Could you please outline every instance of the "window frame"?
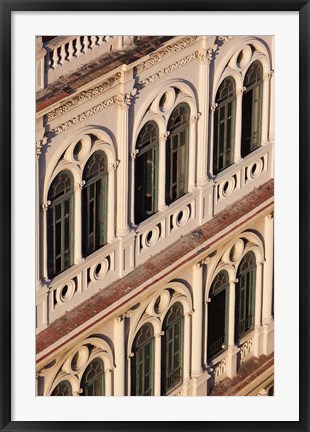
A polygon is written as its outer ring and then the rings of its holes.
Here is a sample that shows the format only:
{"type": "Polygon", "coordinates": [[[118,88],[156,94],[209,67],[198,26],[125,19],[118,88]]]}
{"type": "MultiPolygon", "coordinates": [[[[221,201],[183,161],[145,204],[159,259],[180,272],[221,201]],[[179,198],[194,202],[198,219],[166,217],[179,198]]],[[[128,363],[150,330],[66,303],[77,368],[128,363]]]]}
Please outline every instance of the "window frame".
{"type": "Polygon", "coordinates": [[[50,202],[47,210],[46,219],[47,256],[47,267],[48,277],[51,279],[69,268],[73,265],[74,255],[74,193],[73,186],[74,184],[72,172],[67,169],[63,169],[54,178],[50,185],[48,192],[48,201],[50,202]],[[51,197],[51,190],[60,175],[67,175],[70,180],[70,190],[53,199],[53,194],[51,197]],[[65,230],[66,220],[68,220],[68,235],[69,237],[67,250],[65,247],[65,230]],[[57,223],[60,223],[60,233],[59,240],[57,237],[57,223]],[[56,266],[58,258],[60,258],[61,265],[59,270],[57,270],[56,266]],[[60,217],[57,218],[57,212],[60,205],[60,217]],[[68,214],[66,211],[66,204],[68,204],[68,214]],[[60,241],[60,247],[56,246],[60,241]],[[61,250],[57,255],[57,249],[61,250]],[[69,256],[65,256],[66,252],[69,256]],[[66,265],[66,258],[68,262],[66,265]]]}
{"type": "Polygon", "coordinates": [[[82,392],[81,396],[105,396],[105,380],[104,361],[99,357],[95,357],[87,366],[84,372],[83,373],[81,380],[81,387],[83,390],[83,394],[82,392]],[[98,362],[101,366],[102,370],[93,377],[88,380],[87,379],[86,374],[92,371],[88,370],[90,369],[94,362],[98,362]],[[87,390],[91,387],[94,389],[94,386],[98,381],[101,389],[101,393],[102,394],[98,395],[93,394],[89,395],[87,390]]]}
{"type": "Polygon", "coordinates": [[[166,164],[165,187],[165,201],[167,205],[169,205],[188,193],[189,162],[189,147],[190,121],[191,109],[189,104],[185,102],[181,102],[175,106],[169,117],[167,128],[169,135],[166,141],[166,164]],[[177,111],[183,107],[186,109],[186,120],[179,126],[171,125],[173,117],[177,111]],[[176,162],[175,166],[176,174],[176,180],[173,182],[174,168],[174,161],[173,154],[176,153],[176,162]],[[174,145],[173,141],[178,136],[177,144],[177,148],[173,149],[174,145]],[[185,132],[185,141],[183,144],[180,135],[185,132]],[[176,187],[176,196],[173,198],[173,188],[176,187]],[[181,179],[184,178],[184,188],[182,191],[182,186],[181,179]],[[181,161],[184,165],[184,172],[182,172],[181,166],[182,168],[181,161]],[[183,147],[185,154],[182,158],[182,153],[183,147]]]}
{"type": "Polygon", "coordinates": [[[256,267],[257,267],[255,255],[253,251],[248,251],[239,263],[237,275],[236,297],[235,320],[235,342],[238,343],[243,337],[254,329],[255,317],[255,305],[256,283],[256,267]],[[254,263],[244,270],[240,270],[245,260],[248,256],[252,256],[254,263]],[[244,323],[245,330],[240,331],[241,323],[244,323]],[[242,315],[242,305],[244,312],[242,315]],[[241,315],[245,316],[241,319],[241,315]],[[250,279],[247,282],[246,278],[250,279]],[[242,299],[242,293],[243,295],[243,302],[242,299]],[[246,324],[249,322],[250,320],[250,324],[246,324]]]}
{"type": "MultiPolygon", "coordinates": [[[[158,180],[159,158],[159,129],[158,125],[154,120],[150,120],[143,126],[138,135],[136,142],[136,152],[138,152],[135,161],[135,166],[134,170],[135,174],[134,201],[134,220],[137,225],[150,217],[158,211],[158,180]],[[146,193],[143,193],[145,190],[147,193],[148,185],[148,177],[147,179],[148,170],[143,162],[145,162],[142,158],[147,158],[148,151],[152,151],[152,164],[151,183],[152,195],[151,193],[152,201],[152,208],[149,214],[146,208],[146,193]],[[147,133],[146,128],[154,126],[155,134],[155,138],[150,140],[149,144],[143,143],[143,141],[139,147],[139,141],[142,137],[142,135],[147,133]],[[142,196],[139,198],[137,188],[138,187],[137,180],[138,177],[137,172],[141,166],[143,174],[140,176],[145,179],[141,183],[142,190],[142,196]],[[143,214],[139,215],[137,211],[142,209],[143,214]]],[[[150,161],[146,160],[146,164],[150,161]]]]}
{"type": "Polygon", "coordinates": [[[163,324],[163,328],[164,334],[161,340],[161,395],[168,395],[174,390],[182,384],[184,376],[184,308],[181,302],[175,302],[169,309],[166,314],[163,324]],[[169,318],[170,313],[174,307],[181,307],[181,315],[176,317],[172,322],[166,324],[166,322],[169,318]],[[176,331],[177,326],[179,329],[179,352],[177,365],[175,363],[175,359],[176,353],[175,349],[176,331]],[[174,380],[174,375],[179,369],[180,379],[177,381],[174,380]],[[173,365],[172,371],[169,367],[169,359],[173,365]],[[168,342],[167,340],[170,332],[172,336],[168,342]],[[172,385],[168,383],[172,376],[172,385]],[[172,345],[172,353],[168,352],[172,345]]]}
{"type": "Polygon", "coordinates": [[[108,185],[109,181],[108,174],[108,159],[106,153],[101,150],[96,150],[88,159],[83,170],[83,181],[85,181],[82,191],[82,253],[84,257],[86,257],[107,244],[107,225],[108,203],[108,185]],[[103,161],[102,171],[92,176],[87,177],[85,172],[91,160],[98,155],[102,155],[103,161]],[[94,203],[93,208],[93,214],[90,215],[91,211],[90,210],[91,203],[94,203]],[[92,222],[93,227],[92,234],[90,231],[90,226],[92,222]],[[91,247],[91,237],[95,238],[94,239],[91,247]]]}
{"type": "Polygon", "coordinates": [[[254,151],[261,146],[262,136],[262,126],[263,104],[263,67],[262,63],[258,60],[254,60],[248,68],[243,81],[245,90],[243,91],[242,98],[242,116],[241,139],[241,157],[243,158],[254,151]],[[244,111],[245,103],[245,99],[252,91],[251,123],[251,136],[249,144],[244,142],[247,138],[244,137],[245,132],[244,111]],[[260,78],[248,86],[246,86],[246,80],[249,73],[251,69],[255,63],[259,65],[261,72],[260,78]],[[255,91],[257,88],[259,93],[258,98],[257,123],[257,143],[258,144],[254,145],[253,132],[254,126],[253,126],[255,119],[254,120],[255,98],[255,91]]]}
{"type": "MultiPolygon", "coordinates": [[[[228,348],[228,332],[229,310],[229,275],[227,270],[220,270],[214,278],[211,285],[209,297],[211,300],[208,304],[208,309],[211,308],[212,306],[212,301],[215,297],[223,291],[225,291],[225,312],[224,327],[224,331],[223,342],[221,345],[222,347],[217,351],[210,353],[209,348],[209,330],[207,337],[208,338],[207,343],[207,360],[209,361],[213,359],[219,355],[228,348]],[[225,273],[227,280],[218,288],[214,290],[214,285],[215,285],[220,275],[225,273]],[[223,349],[223,344],[225,346],[223,349]]],[[[208,330],[209,328],[209,319],[210,315],[208,310],[208,330]]]]}
{"type": "Polygon", "coordinates": [[[139,330],[136,335],[133,342],[132,348],[133,356],[131,360],[131,396],[154,396],[155,384],[155,343],[154,330],[153,326],[149,323],[145,323],[139,330]],[[146,350],[149,345],[149,372],[150,380],[148,389],[145,389],[146,350]],[[140,344],[139,343],[139,339],[142,334],[145,328],[147,332],[150,329],[151,336],[140,344]],[[143,372],[141,376],[141,388],[143,389],[141,393],[139,391],[139,382],[140,378],[139,373],[140,368],[137,365],[137,361],[142,364],[142,368],[143,372]]]}
{"type": "Polygon", "coordinates": [[[73,396],[72,385],[69,380],[61,380],[61,381],[56,384],[58,385],[56,385],[51,393],[51,396],[63,396],[61,397],[68,396],[73,396]],[[60,385],[69,385],[69,393],[71,394],[53,394],[60,385]]]}
{"type": "Polygon", "coordinates": [[[212,171],[215,176],[226,169],[234,163],[235,140],[236,118],[236,106],[237,102],[236,91],[236,80],[230,75],[225,77],[218,87],[215,98],[215,106],[213,118],[213,152],[212,171]],[[224,90],[222,88],[227,81],[230,81],[232,85],[232,95],[223,100],[219,99],[219,92],[224,90]],[[227,125],[229,118],[229,105],[231,110],[230,119],[231,119],[230,132],[230,144],[229,151],[230,155],[228,161],[227,156],[228,150],[227,146],[228,142],[227,125]],[[221,124],[224,124],[224,133],[223,150],[220,152],[221,145],[220,138],[221,124]],[[220,115],[223,108],[224,110],[224,120],[221,121],[220,115]],[[223,157],[222,167],[220,167],[220,157],[223,157]]]}

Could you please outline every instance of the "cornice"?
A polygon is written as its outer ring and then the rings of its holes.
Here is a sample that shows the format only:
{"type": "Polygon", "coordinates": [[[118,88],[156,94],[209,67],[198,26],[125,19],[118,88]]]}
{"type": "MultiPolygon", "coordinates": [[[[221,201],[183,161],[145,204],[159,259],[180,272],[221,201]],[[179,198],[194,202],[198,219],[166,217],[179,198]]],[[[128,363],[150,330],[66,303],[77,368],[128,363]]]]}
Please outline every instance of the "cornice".
{"type": "Polygon", "coordinates": [[[161,62],[167,55],[179,52],[192,45],[197,40],[198,36],[188,36],[183,39],[173,44],[169,45],[163,49],[157,52],[153,55],[147,60],[143,62],[136,66],[137,72],[140,73],[161,62]]]}
{"type": "Polygon", "coordinates": [[[74,108],[82,102],[89,100],[101,94],[115,85],[115,83],[121,78],[121,72],[104,81],[99,85],[91,89],[83,91],[81,93],[69,100],[59,107],[47,113],[47,117],[49,121],[53,120],[74,108]]]}
{"type": "Polygon", "coordinates": [[[116,103],[117,101],[117,96],[112,96],[112,97],[106,100],[87,110],[75,117],[61,124],[53,129],[52,129],[48,132],[53,136],[57,135],[83,120],[90,117],[95,114],[112,105],[116,103]]]}
{"type": "Polygon", "coordinates": [[[172,72],[173,71],[178,69],[184,65],[198,58],[198,51],[196,51],[181,59],[165,68],[154,74],[140,81],[139,84],[143,86],[144,87],[156,81],[163,76],[172,72]]]}

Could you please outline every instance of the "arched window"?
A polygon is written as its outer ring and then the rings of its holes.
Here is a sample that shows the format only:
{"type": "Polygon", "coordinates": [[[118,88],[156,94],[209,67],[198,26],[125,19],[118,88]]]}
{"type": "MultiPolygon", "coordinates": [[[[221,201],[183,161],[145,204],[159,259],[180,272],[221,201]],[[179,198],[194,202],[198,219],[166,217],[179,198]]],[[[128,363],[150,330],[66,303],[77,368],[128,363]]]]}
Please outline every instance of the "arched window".
{"type": "Polygon", "coordinates": [[[169,119],[168,126],[168,132],[170,132],[166,145],[166,204],[169,204],[178,199],[188,191],[188,157],[189,127],[190,109],[188,105],[184,103],[180,103],[173,111],[169,119]]]}
{"type": "Polygon", "coordinates": [[[183,377],[183,341],[184,313],[182,304],[178,302],[172,305],[172,306],[167,313],[163,325],[164,334],[161,340],[161,352],[162,356],[161,365],[161,394],[164,395],[182,383],[183,377]]]}
{"type": "Polygon", "coordinates": [[[236,342],[246,333],[254,327],[254,312],[255,296],[256,274],[256,262],[254,252],[248,252],[243,258],[239,266],[237,276],[238,281],[236,295],[236,316],[235,320],[236,326],[235,332],[236,342]]]}
{"type": "Polygon", "coordinates": [[[148,217],[157,212],[157,200],[158,178],[158,138],[159,136],[157,123],[153,122],[148,122],[142,129],[139,134],[136,145],[136,149],[138,152],[135,162],[135,223],[137,224],[148,218],[148,217]]]}
{"type": "Polygon", "coordinates": [[[47,212],[47,241],[48,249],[47,253],[48,267],[48,272],[49,278],[51,278],[68,268],[73,264],[73,180],[70,171],[61,171],[54,179],[49,189],[48,195],[48,199],[51,203],[47,212]]]}
{"type": "Polygon", "coordinates": [[[72,396],[72,387],[69,381],[65,380],[57,384],[57,386],[56,386],[51,394],[51,396],[72,396]]]}
{"type": "Polygon", "coordinates": [[[133,352],[134,356],[131,360],[131,396],[154,396],[154,337],[153,326],[150,324],[144,324],[136,335],[133,345],[133,352]]]}
{"type": "Polygon", "coordinates": [[[262,111],[262,98],[263,76],[263,69],[261,63],[255,60],[249,68],[245,76],[244,83],[245,90],[242,99],[242,128],[241,151],[241,155],[243,158],[261,145],[261,133],[262,111]]]}
{"type": "Polygon", "coordinates": [[[81,388],[83,389],[82,396],[105,396],[104,379],[104,364],[101,358],[96,358],[90,362],[90,363],[87,367],[83,375],[81,382],[81,388]]]}
{"type": "Polygon", "coordinates": [[[234,153],[235,120],[236,93],[235,88],[235,80],[231,77],[227,77],[221,84],[217,92],[215,101],[216,107],[214,114],[214,129],[213,133],[214,135],[213,158],[213,174],[216,174],[228,167],[233,163],[234,153]]]}
{"type": "Polygon", "coordinates": [[[83,174],[83,179],[85,182],[82,199],[83,203],[83,220],[82,224],[83,228],[83,255],[86,256],[90,254],[102,246],[107,243],[107,230],[108,184],[107,156],[101,151],[97,151],[90,157],[85,166],[83,174]]]}
{"type": "Polygon", "coordinates": [[[227,347],[228,325],[228,319],[229,279],[227,271],[221,271],[216,276],[211,286],[209,296],[211,300],[208,304],[208,333],[207,356],[209,360],[227,347]]]}

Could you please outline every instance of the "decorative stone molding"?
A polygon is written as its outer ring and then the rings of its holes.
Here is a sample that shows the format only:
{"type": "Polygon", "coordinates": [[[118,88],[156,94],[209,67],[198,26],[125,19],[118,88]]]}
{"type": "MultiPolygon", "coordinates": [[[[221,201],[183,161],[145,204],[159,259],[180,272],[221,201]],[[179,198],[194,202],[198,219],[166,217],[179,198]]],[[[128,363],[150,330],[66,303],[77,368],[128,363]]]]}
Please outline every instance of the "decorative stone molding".
{"type": "Polygon", "coordinates": [[[198,51],[196,51],[171,65],[148,77],[145,79],[140,81],[139,84],[145,87],[151,83],[155,82],[156,81],[160,78],[172,72],[173,71],[178,69],[188,63],[198,58],[198,51]]]}
{"type": "Polygon", "coordinates": [[[162,141],[166,141],[170,134],[170,131],[165,132],[167,133],[161,134],[160,139],[162,141]]]}
{"type": "Polygon", "coordinates": [[[118,323],[122,322],[125,318],[130,318],[132,314],[132,310],[127,310],[129,311],[125,312],[116,318],[116,319],[118,323]]]}
{"type": "Polygon", "coordinates": [[[243,359],[253,352],[253,338],[251,338],[243,344],[242,345],[240,348],[240,354],[241,360],[243,359]]]}
{"type": "Polygon", "coordinates": [[[219,40],[224,43],[232,39],[234,37],[232,36],[218,36],[218,40],[219,40]]]}
{"type": "Polygon", "coordinates": [[[121,94],[118,96],[117,97],[116,101],[119,106],[123,109],[128,109],[131,104],[132,100],[132,99],[136,94],[138,89],[134,88],[133,89],[125,94],[121,94]]]}
{"type": "Polygon", "coordinates": [[[214,367],[215,378],[216,380],[218,379],[226,373],[226,370],[227,362],[225,357],[219,364],[214,367]]]}
{"type": "Polygon", "coordinates": [[[268,72],[264,75],[264,80],[268,80],[271,79],[274,73],[274,71],[272,70],[268,72]]]}
{"type": "Polygon", "coordinates": [[[201,268],[203,264],[207,264],[209,262],[209,258],[206,258],[196,263],[195,266],[198,270],[199,269],[201,268]]]}
{"type": "Polygon", "coordinates": [[[218,106],[218,104],[216,103],[210,106],[211,111],[215,112],[218,106]]]}
{"type": "Polygon", "coordinates": [[[108,107],[116,103],[116,96],[113,96],[90,109],[75,117],[67,121],[56,127],[50,131],[51,135],[53,136],[57,135],[66,130],[67,130],[76,124],[86,119],[108,107]]]}
{"type": "Polygon", "coordinates": [[[73,391],[73,396],[78,396],[83,393],[83,389],[80,389],[78,390],[74,392],[73,391]]]}
{"type": "Polygon", "coordinates": [[[201,116],[201,114],[199,111],[196,115],[192,115],[190,119],[190,122],[193,123],[197,123],[201,116]]]}
{"type": "Polygon", "coordinates": [[[111,88],[121,77],[121,73],[120,72],[115,75],[100,84],[100,85],[88,90],[80,92],[80,94],[69,100],[64,104],[57,108],[47,113],[47,117],[49,121],[54,119],[76,107],[77,105],[86,100],[89,100],[101,94],[105,91],[111,88]]]}
{"type": "Polygon", "coordinates": [[[137,150],[136,148],[134,151],[130,153],[131,156],[134,160],[136,158],[139,152],[138,148],[137,150]]]}
{"type": "Polygon", "coordinates": [[[46,203],[42,203],[41,206],[41,207],[43,211],[47,211],[49,206],[51,205],[51,201],[49,199],[46,203]]]}
{"type": "Polygon", "coordinates": [[[75,189],[77,191],[82,190],[86,183],[86,182],[84,179],[81,183],[77,183],[75,189]]]}
{"type": "Polygon", "coordinates": [[[39,158],[41,154],[43,146],[45,146],[46,145],[48,141],[48,137],[47,136],[42,136],[44,137],[36,141],[36,154],[37,158],[39,158]]]}
{"type": "Polygon", "coordinates": [[[236,95],[239,96],[237,95],[242,95],[246,89],[246,87],[243,87],[241,88],[236,91],[236,95]]]}
{"type": "Polygon", "coordinates": [[[189,36],[185,38],[172,45],[167,46],[167,47],[153,55],[147,60],[143,62],[136,67],[137,72],[140,73],[161,62],[167,55],[176,53],[181,51],[190,46],[196,41],[198,36],[189,36]]]}
{"type": "Polygon", "coordinates": [[[43,369],[42,370],[37,372],[36,374],[36,378],[43,377],[46,375],[46,371],[47,370],[43,369]]]}
{"type": "Polygon", "coordinates": [[[110,164],[109,167],[108,171],[110,172],[112,171],[116,171],[116,170],[118,167],[120,163],[120,160],[116,160],[115,162],[110,164]]]}
{"type": "Polygon", "coordinates": [[[199,59],[200,60],[204,63],[208,62],[209,63],[212,61],[213,55],[217,50],[218,46],[217,45],[213,45],[213,46],[207,49],[208,50],[203,49],[199,50],[197,55],[199,59]]]}

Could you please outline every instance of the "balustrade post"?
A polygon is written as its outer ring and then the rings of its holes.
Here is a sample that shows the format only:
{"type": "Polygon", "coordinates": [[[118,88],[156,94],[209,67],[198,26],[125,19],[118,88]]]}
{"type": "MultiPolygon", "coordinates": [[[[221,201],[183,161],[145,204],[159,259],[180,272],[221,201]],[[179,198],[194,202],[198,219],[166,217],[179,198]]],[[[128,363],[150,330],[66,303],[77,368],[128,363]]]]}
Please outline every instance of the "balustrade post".
{"type": "Polygon", "coordinates": [[[264,334],[263,337],[263,352],[265,355],[269,355],[273,352],[274,348],[274,326],[272,312],[273,290],[273,212],[266,216],[265,217],[265,254],[264,273],[263,282],[264,280],[263,289],[263,318],[262,318],[264,334]]]}

